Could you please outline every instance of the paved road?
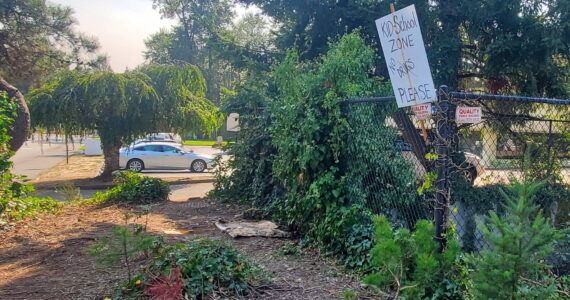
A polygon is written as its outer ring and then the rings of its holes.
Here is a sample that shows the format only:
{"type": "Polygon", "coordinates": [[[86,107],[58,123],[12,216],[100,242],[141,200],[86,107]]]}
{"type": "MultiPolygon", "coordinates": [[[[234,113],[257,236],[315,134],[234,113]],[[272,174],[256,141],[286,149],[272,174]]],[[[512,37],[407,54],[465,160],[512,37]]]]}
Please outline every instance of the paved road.
{"type": "MultiPolygon", "coordinates": [[[[52,167],[61,161],[65,159],[65,144],[60,140],[51,139],[51,144],[43,143],[43,155],[42,152],[42,145],[36,141],[34,142],[29,141],[10,159],[14,163],[13,170],[13,174],[24,175],[30,179],[34,179],[42,172],[52,167]]],[[[150,171],[143,171],[144,175],[161,178],[192,178],[211,177],[213,174],[210,170],[203,173],[191,173],[187,170],[175,171],[166,171],[152,170],[150,171]]],[[[220,150],[207,146],[185,146],[185,150],[191,150],[201,154],[215,154],[220,152],[220,150]]],[[[79,149],[80,144],[76,144],[75,149],[79,149]]],[[[70,144],[70,152],[74,148],[70,144]]]]}
{"type": "MultiPolygon", "coordinates": [[[[44,143],[43,145],[37,142],[28,141],[22,146],[10,160],[13,162],[13,173],[19,175],[25,175],[30,179],[34,179],[43,171],[52,167],[61,161],[65,159],[65,145],[61,140],[57,141],[53,138],[50,143],[44,143]]],[[[75,144],[75,149],[79,148],[79,144],[75,144]]],[[[73,148],[70,144],[70,152],[73,148]]]]}

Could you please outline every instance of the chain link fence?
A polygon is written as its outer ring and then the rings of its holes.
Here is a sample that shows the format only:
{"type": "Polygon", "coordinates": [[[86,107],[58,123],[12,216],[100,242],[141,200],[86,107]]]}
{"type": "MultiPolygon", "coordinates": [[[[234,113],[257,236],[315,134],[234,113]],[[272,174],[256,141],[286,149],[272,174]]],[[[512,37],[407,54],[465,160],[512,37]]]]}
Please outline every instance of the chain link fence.
{"type": "MultiPolygon", "coordinates": [[[[556,226],[563,227],[570,219],[570,100],[473,94],[447,91],[441,88],[438,102],[432,104],[432,117],[424,121],[417,120],[410,108],[395,109],[395,97],[350,99],[344,102],[344,111],[352,131],[352,148],[347,155],[352,161],[347,164],[349,178],[353,183],[355,197],[366,198],[366,206],[374,213],[387,215],[396,225],[411,228],[417,219],[431,219],[436,225],[436,238],[443,238],[445,230],[453,226],[465,251],[476,253],[489,246],[476,224],[484,221],[488,211],[492,210],[501,215],[504,201],[503,191],[508,193],[508,186],[513,180],[534,182],[543,181],[545,185],[537,192],[536,200],[545,213],[556,226]],[[456,122],[456,111],[475,107],[482,110],[482,122],[461,124],[456,122]]],[[[564,263],[568,250],[563,245],[558,248],[558,259],[564,263]]]]}

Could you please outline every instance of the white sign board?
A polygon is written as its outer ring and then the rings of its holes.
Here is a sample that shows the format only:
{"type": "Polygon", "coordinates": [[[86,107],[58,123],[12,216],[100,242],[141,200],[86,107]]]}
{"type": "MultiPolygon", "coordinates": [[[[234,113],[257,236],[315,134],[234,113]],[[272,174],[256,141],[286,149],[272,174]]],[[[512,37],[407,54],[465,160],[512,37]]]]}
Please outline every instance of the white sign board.
{"type": "Polygon", "coordinates": [[[384,56],[388,67],[390,79],[392,84],[398,107],[405,107],[418,104],[433,102],[436,100],[436,92],[428,62],[423,40],[414,4],[376,20],[376,25],[379,35],[384,56]]]}
{"type": "Polygon", "coordinates": [[[227,118],[227,131],[230,132],[236,132],[240,131],[239,122],[239,114],[235,113],[230,113],[227,118]]]}
{"type": "Polygon", "coordinates": [[[473,124],[480,123],[482,120],[482,112],[481,107],[457,107],[456,110],[456,123],[475,123],[473,124]]]}
{"type": "Polygon", "coordinates": [[[423,103],[425,104],[421,104],[412,106],[412,110],[417,120],[426,120],[432,117],[432,107],[431,103],[423,103]]]}

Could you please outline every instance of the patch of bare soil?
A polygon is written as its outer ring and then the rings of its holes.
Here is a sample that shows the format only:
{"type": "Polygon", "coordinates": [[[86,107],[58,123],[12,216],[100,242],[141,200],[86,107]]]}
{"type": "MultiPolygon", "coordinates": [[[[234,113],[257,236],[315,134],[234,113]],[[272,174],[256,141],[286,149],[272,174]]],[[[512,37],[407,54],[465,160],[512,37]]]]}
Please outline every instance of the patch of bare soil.
{"type": "Polygon", "coordinates": [[[67,183],[72,183],[77,186],[85,186],[110,184],[110,181],[103,181],[94,179],[99,173],[103,165],[103,156],[96,156],[74,155],[69,157],[69,164],[65,159],[51,168],[43,172],[35,179],[30,181],[37,189],[46,189],[60,186],[67,183]]]}
{"type": "MultiPolygon", "coordinates": [[[[22,224],[12,231],[3,233],[0,239],[0,299],[95,299],[103,297],[119,282],[126,278],[125,270],[119,266],[113,268],[97,266],[94,258],[86,254],[86,248],[94,243],[100,237],[110,235],[114,226],[124,224],[124,212],[134,212],[128,208],[113,206],[103,208],[91,206],[87,207],[67,207],[57,215],[42,215],[38,218],[22,224]]],[[[269,286],[247,297],[261,299],[322,299],[339,298],[344,290],[360,290],[359,279],[345,273],[331,262],[315,253],[307,253],[291,256],[280,256],[277,251],[289,240],[265,238],[249,238],[233,239],[218,230],[214,224],[218,219],[232,220],[243,211],[244,207],[217,203],[202,199],[182,202],[169,201],[155,206],[148,218],[148,230],[152,233],[166,235],[169,243],[181,241],[190,236],[203,236],[208,238],[229,240],[243,253],[255,262],[264,266],[266,271],[275,278],[269,286]]],[[[138,222],[145,222],[144,216],[138,222]]]]}

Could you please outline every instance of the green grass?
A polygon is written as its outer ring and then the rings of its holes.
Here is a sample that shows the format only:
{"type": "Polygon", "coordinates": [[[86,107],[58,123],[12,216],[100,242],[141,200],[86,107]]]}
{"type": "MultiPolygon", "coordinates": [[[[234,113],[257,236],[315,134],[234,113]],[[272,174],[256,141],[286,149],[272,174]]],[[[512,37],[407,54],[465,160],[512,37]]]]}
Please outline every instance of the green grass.
{"type": "MultiPolygon", "coordinates": [[[[183,143],[184,145],[193,146],[213,146],[218,144],[218,142],[216,141],[184,141],[183,143]]],[[[222,145],[225,146],[229,143],[226,141],[227,142],[223,142],[222,145]]],[[[233,142],[228,142],[231,143],[235,143],[233,142]]]]}

